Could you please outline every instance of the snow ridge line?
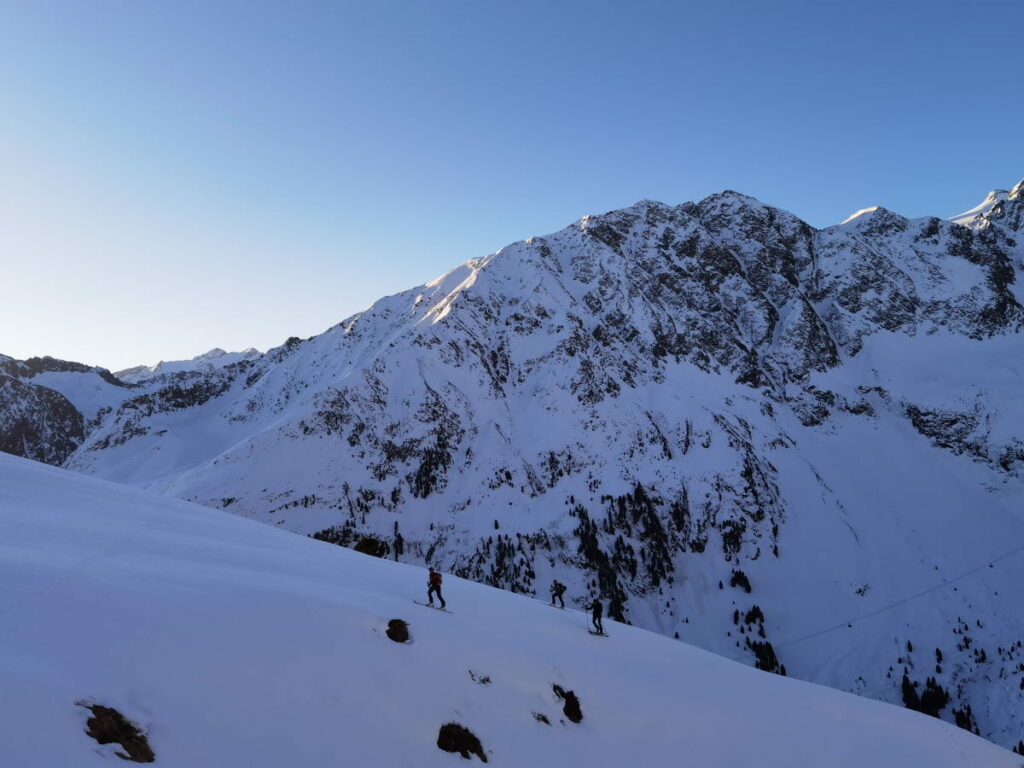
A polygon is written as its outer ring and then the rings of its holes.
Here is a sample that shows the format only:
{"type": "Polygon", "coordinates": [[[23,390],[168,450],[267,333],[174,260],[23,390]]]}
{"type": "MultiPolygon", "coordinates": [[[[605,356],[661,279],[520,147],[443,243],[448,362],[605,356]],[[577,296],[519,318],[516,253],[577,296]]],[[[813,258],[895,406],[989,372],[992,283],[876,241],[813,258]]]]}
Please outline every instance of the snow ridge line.
{"type": "Polygon", "coordinates": [[[800,643],[808,640],[854,624],[913,601],[933,592],[960,581],[984,569],[994,567],[995,563],[1008,558],[1024,550],[1024,544],[973,569],[913,595],[853,619],[848,620],[799,638],[780,643],[774,644],[777,649],[800,643]]]}

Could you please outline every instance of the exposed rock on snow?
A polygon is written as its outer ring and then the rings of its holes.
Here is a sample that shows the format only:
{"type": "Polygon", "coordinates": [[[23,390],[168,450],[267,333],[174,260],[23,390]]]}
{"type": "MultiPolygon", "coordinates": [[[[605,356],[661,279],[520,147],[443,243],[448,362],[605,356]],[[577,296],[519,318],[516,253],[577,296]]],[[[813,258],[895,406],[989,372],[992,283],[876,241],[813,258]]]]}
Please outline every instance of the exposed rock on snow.
{"type": "Polygon", "coordinates": [[[392,619],[388,622],[388,626],[386,633],[388,638],[397,643],[404,643],[410,639],[408,623],[401,619],[392,619]]]}
{"type": "Polygon", "coordinates": [[[579,700],[574,691],[570,690],[566,690],[557,684],[553,684],[552,688],[555,695],[564,703],[563,712],[568,719],[574,723],[580,723],[583,719],[582,711],[579,700]]]}
{"type": "Polygon", "coordinates": [[[99,745],[118,744],[124,751],[116,751],[114,755],[129,761],[141,763],[150,763],[155,761],[155,755],[144,732],[128,720],[116,709],[97,704],[82,704],[92,713],[87,722],[87,735],[96,740],[99,745]]]}
{"type": "Polygon", "coordinates": [[[448,752],[459,753],[463,758],[468,759],[473,755],[477,756],[483,763],[487,763],[488,759],[480,741],[470,730],[457,723],[449,723],[441,726],[436,743],[440,749],[448,752]]]}

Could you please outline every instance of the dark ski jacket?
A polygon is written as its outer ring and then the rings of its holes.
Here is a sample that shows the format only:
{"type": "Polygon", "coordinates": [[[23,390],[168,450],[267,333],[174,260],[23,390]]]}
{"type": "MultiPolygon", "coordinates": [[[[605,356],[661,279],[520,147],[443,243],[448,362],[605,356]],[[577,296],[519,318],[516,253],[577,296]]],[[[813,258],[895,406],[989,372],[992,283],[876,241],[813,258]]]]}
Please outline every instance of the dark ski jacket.
{"type": "Polygon", "coordinates": [[[440,572],[434,571],[429,574],[429,584],[433,586],[440,586],[442,582],[442,577],[440,572]]]}
{"type": "Polygon", "coordinates": [[[603,613],[603,606],[599,599],[595,599],[591,605],[592,613],[595,617],[601,617],[603,613]]]}

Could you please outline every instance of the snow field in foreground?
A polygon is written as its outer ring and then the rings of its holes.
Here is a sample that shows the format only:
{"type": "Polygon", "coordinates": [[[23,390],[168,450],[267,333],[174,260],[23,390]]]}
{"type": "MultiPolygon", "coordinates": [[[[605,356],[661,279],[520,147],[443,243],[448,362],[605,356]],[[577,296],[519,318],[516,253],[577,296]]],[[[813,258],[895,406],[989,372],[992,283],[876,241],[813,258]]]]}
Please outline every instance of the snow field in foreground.
{"type": "Polygon", "coordinates": [[[425,572],[304,538],[212,510],[3,455],[0,459],[0,655],[2,765],[18,768],[123,765],[112,746],[100,747],[83,733],[87,712],[74,702],[84,700],[115,707],[147,730],[157,765],[220,768],[300,766],[459,766],[463,758],[435,746],[440,725],[458,721],[480,738],[491,764],[511,766],[826,766],[873,767],[1018,766],[1014,755],[939,720],[807,683],[763,673],[672,640],[605,619],[610,639],[586,634],[587,616],[448,576],[444,584],[451,615],[412,604],[425,598],[425,572]],[[579,725],[566,720],[551,685],[576,692],[584,715],[579,725]],[[397,645],[383,634],[393,617],[409,621],[412,642],[397,645]]]}

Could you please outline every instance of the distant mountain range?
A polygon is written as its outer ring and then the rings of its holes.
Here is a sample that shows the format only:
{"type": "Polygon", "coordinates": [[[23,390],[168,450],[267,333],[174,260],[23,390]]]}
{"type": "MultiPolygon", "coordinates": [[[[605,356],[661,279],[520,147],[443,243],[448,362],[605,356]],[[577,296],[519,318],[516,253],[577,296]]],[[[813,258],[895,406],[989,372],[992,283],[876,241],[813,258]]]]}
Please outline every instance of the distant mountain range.
{"type": "Polygon", "coordinates": [[[907,219],[879,207],[820,231],[784,211],[730,191],[676,207],[650,201],[578,221],[556,234],[528,239],[462,265],[432,282],[387,298],[310,340],[292,338],[279,347],[120,373],[44,358],[0,360],[0,450],[210,505],[294,531],[545,598],[549,582],[558,577],[577,606],[603,594],[613,616],[757,666],[930,712],[1009,747],[1024,738],[1024,482],[1024,182],[958,217],[907,219]]]}
{"type": "Polygon", "coordinates": [[[251,347],[239,352],[226,353],[223,349],[215,348],[190,360],[178,361],[162,361],[152,366],[141,365],[115,372],[114,376],[123,382],[134,384],[158,376],[186,372],[202,372],[209,373],[230,364],[246,360],[254,360],[260,357],[262,353],[256,349],[251,347]]]}

